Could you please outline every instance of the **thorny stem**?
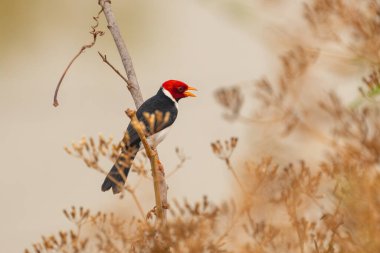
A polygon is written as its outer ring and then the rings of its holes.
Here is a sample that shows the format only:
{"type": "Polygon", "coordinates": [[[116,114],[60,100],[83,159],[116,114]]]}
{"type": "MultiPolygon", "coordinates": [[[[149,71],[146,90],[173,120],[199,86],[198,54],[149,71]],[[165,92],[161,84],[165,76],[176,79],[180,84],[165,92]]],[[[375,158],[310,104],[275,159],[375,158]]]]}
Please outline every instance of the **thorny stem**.
{"type": "Polygon", "coordinates": [[[157,212],[155,213],[160,221],[165,221],[165,217],[163,209],[163,204],[161,196],[160,187],[160,182],[164,177],[159,171],[159,162],[157,153],[149,145],[139,121],[136,116],[136,112],[130,109],[125,112],[131,120],[132,125],[138,134],[144,147],[151,164],[152,173],[155,193],[156,207],[157,212]]]}

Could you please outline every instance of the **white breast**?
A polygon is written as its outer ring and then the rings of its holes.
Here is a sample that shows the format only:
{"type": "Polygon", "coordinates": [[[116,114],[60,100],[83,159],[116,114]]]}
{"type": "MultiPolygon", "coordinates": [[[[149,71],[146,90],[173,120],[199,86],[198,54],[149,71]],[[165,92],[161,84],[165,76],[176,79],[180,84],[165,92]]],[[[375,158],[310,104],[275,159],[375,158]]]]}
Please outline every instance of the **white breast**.
{"type": "MultiPolygon", "coordinates": [[[[157,147],[157,145],[163,141],[169,132],[172,126],[170,126],[160,131],[159,132],[148,137],[147,140],[150,146],[153,147],[157,147]]],[[[143,147],[145,146],[141,145],[139,150],[141,150],[145,148],[143,147]]]]}

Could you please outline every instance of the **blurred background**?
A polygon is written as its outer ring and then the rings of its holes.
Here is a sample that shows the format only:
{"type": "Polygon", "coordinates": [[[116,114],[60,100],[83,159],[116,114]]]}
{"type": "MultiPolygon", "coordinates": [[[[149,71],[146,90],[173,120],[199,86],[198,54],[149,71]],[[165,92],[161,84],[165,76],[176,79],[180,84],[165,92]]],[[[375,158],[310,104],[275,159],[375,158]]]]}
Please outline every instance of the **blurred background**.
{"type": "MultiPolygon", "coordinates": [[[[113,211],[121,213],[136,214],[136,208],[128,195],[122,200],[108,192],[104,193],[99,190],[104,176],[88,168],[79,160],[67,155],[62,148],[85,136],[114,136],[115,141],[121,139],[128,122],[123,110],[135,107],[124,82],[98,57],[97,50],[107,55],[109,61],[122,71],[122,66],[111,36],[106,27],[103,15],[100,20],[100,29],[106,31],[93,48],[87,50],[73,65],[63,82],[59,96],[60,107],[52,106],[54,89],[64,69],[81,46],[91,41],[90,26],[99,8],[96,1],[79,1],[17,0],[2,2],[0,21],[2,34],[0,38],[0,81],[1,145],[2,175],[0,179],[1,222],[0,235],[2,252],[19,252],[45,234],[50,234],[68,226],[62,214],[62,209],[73,205],[89,207],[93,210],[113,211]]],[[[178,162],[174,148],[179,147],[189,158],[181,169],[169,180],[169,198],[196,200],[207,194],[213,201],[224,200],[232,194],[230,174],[221,162],[213,156],[210,147],[212,141],[237,136],[241,140],[235,157],[269,154],[278,154],[278,160],[309,158],[317,160],[323,153],[321,145],[313,142],[303,142],[305,153],[292,154],[291,139],[287,145],[275,143],[269,126],[249,126],[239,123],[227,123],[222,116],[222,110],[213,97],[216,89],[236,84],[247,84],[278,71],[281,67],[277,57],[296,41],[308,40],[308,32],[301,13],[302,1],[262,1],[162,0],[116,1],[112,5],[133,61],[144,98],[154,95],[164,80],[178,79],[198,88],[197,98],[181,100],[179,117],[168,138],[159,146],[160,157],[167,171],[173,170],[178,162]]],[[[342,63],[339,57],[330,58],[329,65],[321,59],[318,70],[313,73],[315,83],[305,91],[309,99],[318,98],[333,88],[351,101],[356,95],[356,86],[361,69],[359,65],[342,63]],[[332,68],[339,70],[333,76],[325,70],[332,68]],[[345,86],[331,86],[339,79],[345,86]]],[[[152,208],[153,196],[151,182],[147,181],[140,185],[137,192],[145,210],[152,208]]],[[[137,180],[137,175],[131,174],[128,180],[137,180]]]]}

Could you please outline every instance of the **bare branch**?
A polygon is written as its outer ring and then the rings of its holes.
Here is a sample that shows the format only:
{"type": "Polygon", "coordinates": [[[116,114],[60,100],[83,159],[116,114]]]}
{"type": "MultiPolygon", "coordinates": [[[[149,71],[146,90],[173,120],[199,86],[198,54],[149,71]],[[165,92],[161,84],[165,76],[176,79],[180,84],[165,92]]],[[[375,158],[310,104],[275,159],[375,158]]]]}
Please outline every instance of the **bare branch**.
{"type": "Polygon", "coordinates": [[[158,157],[157,152],[151,148],[148,142],[140,123],[137,118],[134,110],[129,109],[125,112],[131,120],[132,125],[138,134],[145,149],[147,155],[150,161],[153,179],[155,195],[156,205],[156,214],[160,221],[165,221],[164,205],[166,207],[166,203],[161,200],[166,200],[166,187],[165,178],[162,170],[160,170],[160,163],[158,157]],[[161,197],[164,196],[164,198],[161,197]]]}
{"type": "Polygon", "coordinates": [[[99,0],[99,5],[101,5],[103,9],[104,14],[108,23],[108,28],[113,36],[114,40],[119,52],[125,70],[128,78],[128,88],[133,98],[136,108],[139,108],[144,101],[141,92],[137,79],[132,62],[132,60],[129,54],[126,46],[124,41],[122,37],[114,15],[111,8],[111,2],[108,0],[99,0]]]}
{"type": "Polygon", "coordinates": [[[69,63],[65,70],[64,71],[56,87],[54,95],[54,100],[53,104],[56,108],[59,105],[58,100],[58,93],[62,82],[65,76],[72,65],[79,56],[88,48],[90,48],[94,46],[96,42],[98,36],[100,36],[104,35],[104,31],[96,30],[99,25],[99,17],[103,9],[101,9],[96,16],[93,17],[96,23],[91,28],[90,34],[94,35],[93,36],[93,41],[87,45],[83,45],[79,51],[73,58],[69,63]]]}
{"type": "Polygon", "coordinates": [[[102,59],[103,61],[104,62],[114,70],[127,84],[128,85],[129,85],[128,82],[127,78],[126,78],[111,64],[108,60],[106,55],[104,54],[105,55],[101,54],[98,50],[98,53],[102,59]]]}

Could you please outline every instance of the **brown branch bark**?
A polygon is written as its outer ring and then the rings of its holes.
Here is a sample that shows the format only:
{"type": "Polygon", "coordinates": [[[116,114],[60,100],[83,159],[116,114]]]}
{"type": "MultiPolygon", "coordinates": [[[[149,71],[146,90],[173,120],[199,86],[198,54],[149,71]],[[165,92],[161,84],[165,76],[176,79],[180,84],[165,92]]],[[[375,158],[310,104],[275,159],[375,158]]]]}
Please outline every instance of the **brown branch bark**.
{"type": "Polygon", "coordinates": [[[165,219],[165,212],[163,206],[163,196],[166,200],[166,186],[165,179],[163,175],[162,171],[160,171],[160,163],[158,157],[157,152],[151,148],[149,144],[142,128],[139,121],[136,116],[136,111],[129,109],[125,112],[131,120],[132,125],[138,134],[145,149],[147,155],[150,161],[153,179],[155,195],[156,207],[156,214],[159,220],[161,221],[165,219]],[[161,186],[165,186],[165,191],[161,193],[162,189],[161,186]]]}
{"type": "Polygon", "coordinates": [[[141,92],[134,69],[133,65],[132,60],[129,54],[126,46],[121,34],[111,7],[111,3],[110,0],[99,0],[99,3],[102,8],[108,24],[108,28],[112,35],[118,50],[126,73],[128,78],[128,88],[131,94],[135,104],[138,109],[144,101],[141,92]]]}
{"type": "MultiPolygon", "coordinates": [[[[102,8],[105,16],[108,23],[108,27],[113,37],[121,58],[127,77],[128,88],[131,94],[137,109],[144,102],[131,59],[124,41],[122,37],[114,15],[111,8],[111,4],[110,0],[99,0],[99,4],[102,8]]],[[[152,173],[153,177],[157,212],[157,216],[162,222],[166,221],[167,193],[167,186],[165,178],[163,166],[159,162],[158,153],[154,150],[150,157],[148,153],[152,149],[143,142],[146,151],[151,163],[152,173]]],[[[144,134],[139,134],[142,141],[146,139],[144,134]]],[[[135,115],[136,122],[139,123],[135,115]]]]}
{"type": "Polygon", "coordinates": [[[128,79],[121,74],[120,71],[115,68],[108,60],[106,55],[104,53],[104,55],[102,54],[98,51],[99,56],[102,58],[103,62],[104,62],[114,70],[128,85],[128,79]]]}

